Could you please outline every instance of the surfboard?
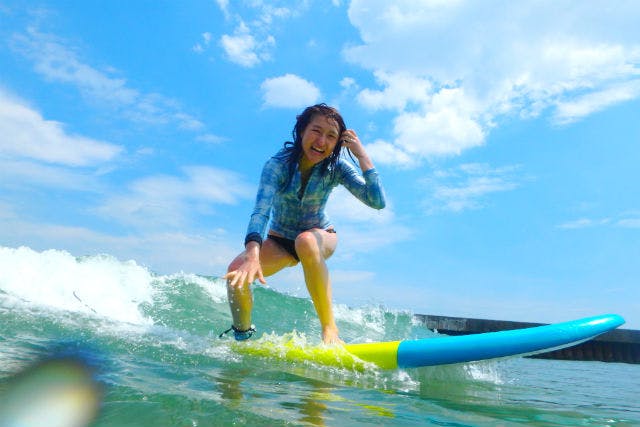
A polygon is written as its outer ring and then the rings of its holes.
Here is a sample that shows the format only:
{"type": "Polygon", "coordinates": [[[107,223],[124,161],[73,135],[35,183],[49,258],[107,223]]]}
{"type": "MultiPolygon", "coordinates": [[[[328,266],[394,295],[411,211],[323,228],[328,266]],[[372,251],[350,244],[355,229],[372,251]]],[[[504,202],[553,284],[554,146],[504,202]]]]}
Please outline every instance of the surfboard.
{"type": "Polygon", "coordinates": [[[624,319],[616,314],[605,314],[559,323],[520,329],[456,336],[438,336],[431,338],[385,342],[349,344],[342,346],[308,346],[296,339],[295,334],[281,341],[262,337],[258,340],[234,343],[233,348],[240,353],[291,361],[311,361],[323,365],[336,366],[363,371],[367,369],[367,362],[383,369],[414,368],[429,366],[463,363],[513,356],[523,356],[537,354],[572,346],[591,339],[599,335],[616,328],[625,323],[624,319]]]}

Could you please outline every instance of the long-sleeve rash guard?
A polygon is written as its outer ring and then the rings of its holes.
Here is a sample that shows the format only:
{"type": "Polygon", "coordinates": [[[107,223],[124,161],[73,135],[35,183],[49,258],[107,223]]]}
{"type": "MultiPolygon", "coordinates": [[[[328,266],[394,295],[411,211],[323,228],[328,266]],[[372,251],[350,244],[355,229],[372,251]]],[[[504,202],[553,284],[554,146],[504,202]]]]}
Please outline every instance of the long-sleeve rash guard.
{"type": "Polygon", "coordinates": [[[332,224],[325,212],[325,205],[332,190],[340,184],[365,204],[377,210],[385,207],[385,197],[375,169],[369,169],[361,175],[352,164],[341,158],[337,162],[334,173],[329,172],[322,173],[322,162],[315,165],[303,191],[300,171],[297,167],[291,179],[288,180],[289,171],[288,154],[284,148],[267,161],[263,169],[254,209],[247,230],[247,237],[245,241],[255,240],[261,243],[271,218],[270,228],[284,237],[293,240],[302,232],[314,228],[327,229],[332,224]]]}

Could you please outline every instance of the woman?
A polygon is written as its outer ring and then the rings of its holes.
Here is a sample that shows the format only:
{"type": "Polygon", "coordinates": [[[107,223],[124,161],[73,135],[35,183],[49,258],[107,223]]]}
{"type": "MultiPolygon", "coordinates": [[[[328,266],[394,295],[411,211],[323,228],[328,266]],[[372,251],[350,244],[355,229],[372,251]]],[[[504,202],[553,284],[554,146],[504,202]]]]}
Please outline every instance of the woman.
{"type": "Polygon", "coordinates": [[[286,142],[283,149],[266,162],[263,170],[254,210],[249,223],[245,240],[245,250],[232,261],[225,276],[233,324],[227,332],[233,330],[236,340],[248,339],[256,330],[251,324],[252,294],[249,286],[256,278],[265,285],[265,278],[284,268],[302,264],[306,284],[321,324],[323,341],[328,344],[341,343],[331,304],[331,283],[325,260],[333,254],[337,244],[337,233],[324,211],[327,199],[333,188],[341,184],[359,199],[372,208],[381,209],[385,206],[384,194],[372,162],[355,132],[346,128],[344,121],[337,110],[324,104],[319,104],[307,108],[299,115],[292,133],[294,142],[286,142]],[[362,175],[339,154],[344,145],[358,161],[362,175]],[[271,222],[267,238],[263,239],[270,218],[271,222]]]}

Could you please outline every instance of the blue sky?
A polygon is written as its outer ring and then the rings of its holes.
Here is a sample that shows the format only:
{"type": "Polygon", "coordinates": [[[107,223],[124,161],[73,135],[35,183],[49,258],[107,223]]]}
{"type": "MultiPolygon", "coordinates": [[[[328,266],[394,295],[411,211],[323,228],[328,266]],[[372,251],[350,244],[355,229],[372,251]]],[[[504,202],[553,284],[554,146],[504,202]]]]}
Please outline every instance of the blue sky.
{"type": "MultiPolygon", "coordinates": [[[[77,256],[106,253],[123,260],[132,259],[158,273],[188,272],[219,276],[241,248],[262,165],[290,136],[296,115],[306,106],[321,101],[337,106],[368,148],[385,186],[389,205],[381,212],[369,210],[343,191],[336,191],[328,208],[340,236],[338,251],[330,261],[336,302],[352,305],[378,304],[421,313],[548,322],[613,311],[626,317],[630,328],[640,329],[640,166],[640,4],[636,2],[602,2],[328,1],[237,1],[29,2],[0,0],[0,245],[65,250],[77,256]]],[[[300,268],[282,272],[267,281],[275,289],[306,296],[300,268]]]]}

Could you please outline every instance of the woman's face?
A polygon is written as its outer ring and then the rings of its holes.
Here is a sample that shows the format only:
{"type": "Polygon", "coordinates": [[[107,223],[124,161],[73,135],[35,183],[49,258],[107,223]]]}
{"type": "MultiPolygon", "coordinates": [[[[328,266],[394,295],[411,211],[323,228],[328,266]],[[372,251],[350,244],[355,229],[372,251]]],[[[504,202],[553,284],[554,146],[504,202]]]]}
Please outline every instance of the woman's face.
{"type": "Polygon", "coordinates": [[[316,114],[306,127],[302,135],[302,146],[303,154],[301,162],[303,167],[310,167],[320,162],[330,156],[338,142],[340,136],[339,127],[335,120],[322,115],[316,114]]]}

